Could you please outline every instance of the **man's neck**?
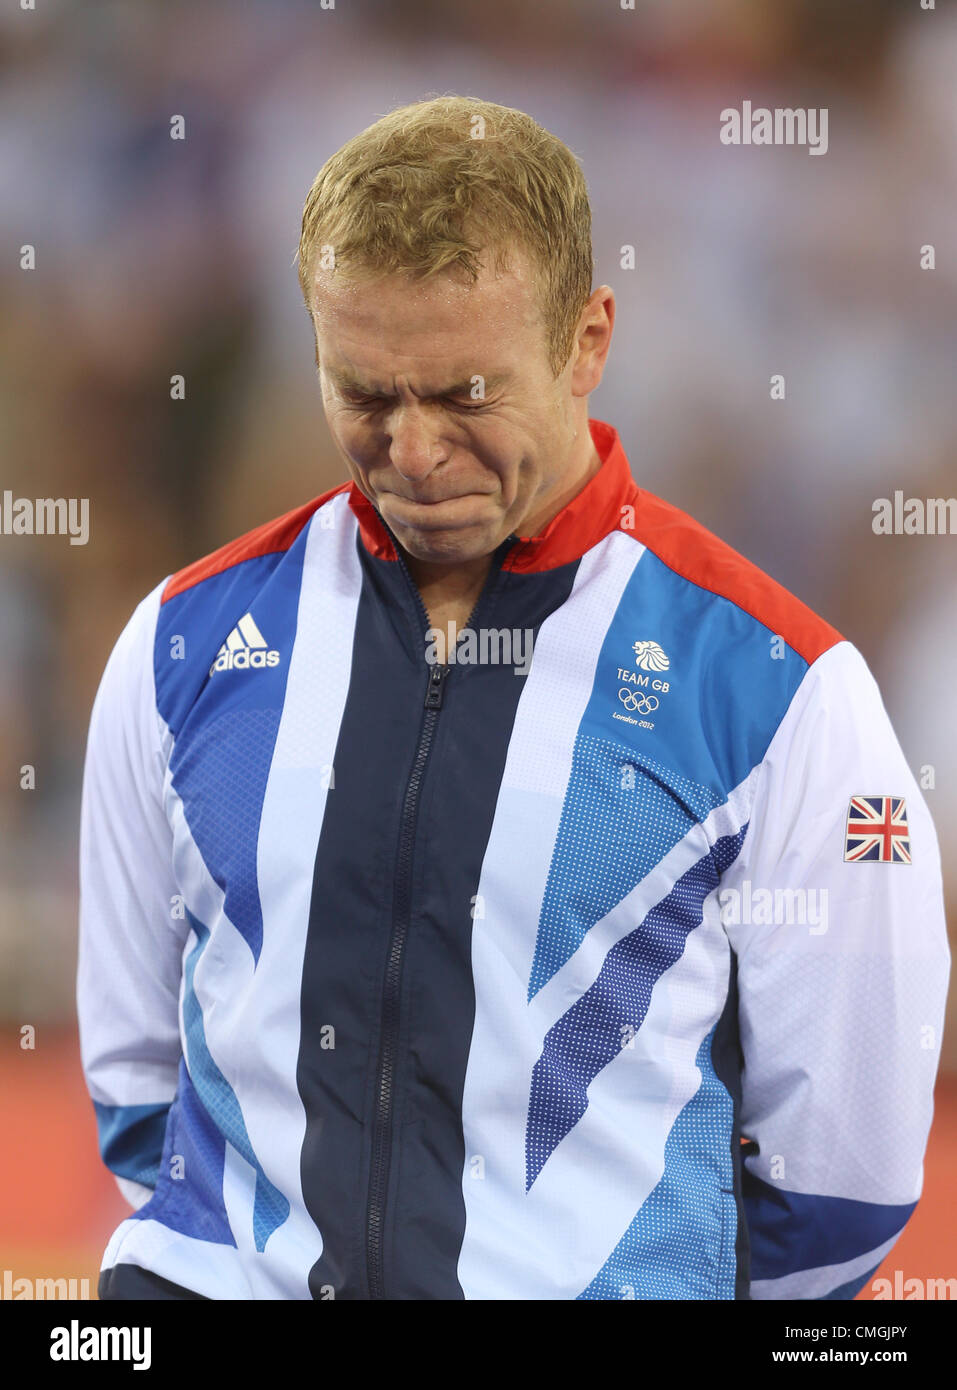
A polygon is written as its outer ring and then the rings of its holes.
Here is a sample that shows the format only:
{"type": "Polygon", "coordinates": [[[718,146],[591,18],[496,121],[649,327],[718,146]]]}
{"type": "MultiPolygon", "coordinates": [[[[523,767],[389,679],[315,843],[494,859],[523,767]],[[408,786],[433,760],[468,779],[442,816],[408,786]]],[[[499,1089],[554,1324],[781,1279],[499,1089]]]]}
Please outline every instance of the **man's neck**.
{"type": "Polygon", "coordinates": [[[492,562],[492,555],[485,555],[473,560],[451,565],[437,565],[419,561],[403,552],[408,566],[427,612],[431,626],[444,632],[450,622],[458,631],[466,626],[487,578],[492,562]]]}

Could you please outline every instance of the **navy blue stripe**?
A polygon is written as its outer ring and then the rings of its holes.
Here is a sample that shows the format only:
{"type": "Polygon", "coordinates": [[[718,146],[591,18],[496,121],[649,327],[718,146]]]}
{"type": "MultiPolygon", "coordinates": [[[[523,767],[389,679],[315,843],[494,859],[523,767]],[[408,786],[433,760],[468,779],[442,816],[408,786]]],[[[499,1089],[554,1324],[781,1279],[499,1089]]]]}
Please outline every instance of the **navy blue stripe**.
{"type": "Polygon", "coordinates": [[[737,1211],[737,1227],[735,1245],[736,1273],[734,1298],[738,1300],[750,1300],[750,1242],[743,1196],[740,1115],[742,1094],[741,1077],[744,1062],[740,1039],[738,1011],[738,961],[736,953],[731,951],[729,992],[722,1014],[716,1027],[712,1047],[712,1062],[716,1075],[731,1096],[733,1105],[733,1122],[731,1138],[731,1149],[734,1193],[737,1211]]]}
{"type": "MultiPolygon", "coordinates": [[[[322,1234],[324,1247],[308,1281],[314,1297],[366,1299],[365,1225],[382,997],[392,925],[393,889],[403,800],[422,725],[428,674],[422,613],[401,566],[373,558],[358,544],[364,580],[358,608],[350,683],[316,861],[312,905],[303,969],[301,1046],[297,1078],[308,1119],[301,1166],[305,1203],[322,1234]]],[[[419,797],[411,897],[414,907],[404,953],[383,1264],[385,1298],[461,1299],[456,1271],[464,1231],[462,1099],[474,1014],[471,950],[472,910],[523,680],[509,665],[454,666],[449,674],[419,797]]],[[[537,575],[499,574],[481,619],[487,626],[533,629],[568,598],[578,564],[537,575]]]]}
{"type": "Polygon", "coordinates": [[[597,1074],[620,1054],[624,1027],[638,1031],[643,1024],[656,982],[683,954],[688,935],[701,925],[703,900],[715,889],[728,866],[736,860],[746,833],[746,825],[733,835],[722,836],[708,852],[678,879],[671,890],[647,913],[641,924],[610,949],[594,982],[549,1029],[532,1075],[526,1129],[526,1186],[529,1190],[552,1152],[583,1116],[588,1106],[588,1087],[597,1074]]]}
{"type": "Polygon", "coordinates": [[[846,1263],[875,1249],[901,1231],[915,1208],[916,1202],[898,1205],[877,1204],[836,1197],[783,1191],[765,1182],[745,1169],[743,1187],[751,1231],[752,1253],[752,1278],[758,1280],[778,1278],[798,1271],[846,1263]]]}

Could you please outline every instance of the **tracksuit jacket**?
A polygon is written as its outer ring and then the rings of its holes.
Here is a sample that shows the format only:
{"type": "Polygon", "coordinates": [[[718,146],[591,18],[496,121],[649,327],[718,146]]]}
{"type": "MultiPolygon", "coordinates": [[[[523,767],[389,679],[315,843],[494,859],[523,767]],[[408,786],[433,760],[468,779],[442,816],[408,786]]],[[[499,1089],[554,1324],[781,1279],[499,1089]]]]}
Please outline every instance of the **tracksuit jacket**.
{"type": "Polygon", "coordinates": [[[938,850],[931,819],[861,655],[831,626],[687,515],[636,486],[616,430],[589,422],[603,467],[537,537],[510,536],[499,549],[471,620],[443,664],[401,551],[374,507],[351,482],[314,499],[161,582],[137,607],[110,656],[92,712],[83,786],[78,1004],[82,1059],[104,1158],[132,1205],[102,1257],[101,1296],[230,1299],[851,1299],[898,1239],[920,1195],[949,966],[938,850]]]}

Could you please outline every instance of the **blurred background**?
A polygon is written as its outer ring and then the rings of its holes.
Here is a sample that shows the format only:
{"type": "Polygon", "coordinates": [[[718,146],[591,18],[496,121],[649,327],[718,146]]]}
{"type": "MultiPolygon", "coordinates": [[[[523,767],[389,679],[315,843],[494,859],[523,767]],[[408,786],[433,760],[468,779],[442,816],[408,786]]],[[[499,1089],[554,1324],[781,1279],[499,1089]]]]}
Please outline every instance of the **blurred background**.
{"type": "MultiPolygon", "coordinates": [[[[639,483],[684,508],[803,598],[859,647],[876,675],[904,751],[937,821],[951,918],[957,895],[957,536],[875,536],[871,508],[876,497],[957,495],[957,246],[955,240],[957,15],[889,0],[638,0],[635,11],[589,0],[339,0],[334,8],[287,0],[137,0],[137,4],[47,0],[33,13],[8,5],[0,16],[0,484],[14,496],[90,498],[90,544],[72,547],[64,536],[0,536],[0,1270],[95,1278],[107,1239],[129,1210],[100,1162],[75,1036],[78,805],[86,729],[96,684],[113,643],[138,601],[169,572],[345,479],[323,420],[311,334],[294,267],[303,199],[318,168],[346,139],[396,105],[447,91],[526,109],[581,157],[593,203],[596,280],[616,289],[618,315],[610,364],[590,411],[618,428],[639,483]],[[747,100],[755,107],[828,107],[828,148],[722,146],[719,112],[747,100]],[[186,140],[170,140],[170,116],[185,116],[186,140]],[[169,379],[185,376],[186,400],[170,401],[169,379]],[[786,377],[786,400],[770,400],[773,373],[786,377]],[[36,246],[36,269],[19,266],[25,244],[36,246]],[[36,789],[21,788],[23,765],[36,767],[36,789]],[[936,269],[920,269],[923,246],[935,247],[936,269]],[[621,270],[621,247],[635,247],[635,269],[621,270]],[[22,1026],[36,1028],[36,1048],[21,1048],[22,1026]]],[[[957,1144],[957,1029],[950,1013],[921,1205],[882,1270],[935,1278],[954,1274],[957,1144]]]]}

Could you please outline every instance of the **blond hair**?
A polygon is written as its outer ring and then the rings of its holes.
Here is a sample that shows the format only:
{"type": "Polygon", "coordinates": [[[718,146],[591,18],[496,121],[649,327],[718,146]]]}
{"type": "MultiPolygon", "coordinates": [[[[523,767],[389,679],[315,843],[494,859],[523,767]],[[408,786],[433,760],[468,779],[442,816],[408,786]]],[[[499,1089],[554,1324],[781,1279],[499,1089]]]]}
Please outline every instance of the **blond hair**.
{"type": "Polygon", "coordinates": [[[491,252],[498,270],[508,269],[508,249],[516,245],[528,254],[538,276],[539,298],[550,368],[558,376],[573,349],[578,321],[592,288],[591,214],[584,177],[576,158],[566,145],[520,110],[464,96],[441,95],[397,108],[348,141],[320,168],[305,202],[298,256],[299,281],[310,314],[314,268],[319,251],[325,266],[330,248],[335,271],[351,279],[404,271],[423,278],[457,265],[475,282],[483,265],[479,253],[491,252]]]}

